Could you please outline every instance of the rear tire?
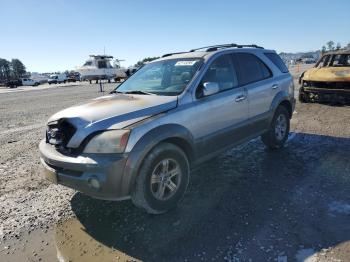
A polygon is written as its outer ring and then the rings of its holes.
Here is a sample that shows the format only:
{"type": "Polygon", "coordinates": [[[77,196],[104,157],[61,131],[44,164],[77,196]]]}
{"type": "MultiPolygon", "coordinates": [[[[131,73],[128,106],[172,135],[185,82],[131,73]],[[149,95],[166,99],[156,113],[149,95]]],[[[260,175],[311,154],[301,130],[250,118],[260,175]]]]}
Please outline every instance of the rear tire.
{"type": "Polygon", "coordinates": [[[132,202],[138,207],[142,208],[151,214],[161,214],[175,208],[184,195],[188,185],[190,172],[189,163],[186,154],[178,147],[169,143],[161,143],[152,150],[144,159],[137,176],[135,186],[131,195],[132,202]]]}
{"type": "Polygon", "coordinates": [[[281,148],[285,143],[288,137],[289,132],[290,128],[290,115],[288,111],[285,107],[280,105],[277,109],[272,120],[269,131],[262,135],[261,138],[263,142],[269,149],[273,150],[281,148]]]}

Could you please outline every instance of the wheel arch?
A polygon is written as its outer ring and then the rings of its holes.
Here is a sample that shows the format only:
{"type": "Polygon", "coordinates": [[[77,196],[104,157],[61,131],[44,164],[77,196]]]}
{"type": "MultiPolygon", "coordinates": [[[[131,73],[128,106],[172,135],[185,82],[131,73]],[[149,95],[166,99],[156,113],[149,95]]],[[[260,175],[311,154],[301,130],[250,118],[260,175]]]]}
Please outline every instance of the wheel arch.
{"type": "Polygon", "coordinates": [[[164,124],[166,125],[159,126],[149,131],[144,135],[139,140],[135,145],[129,154],[126,163],[124,170],[123,177],[123,191],[130,195],[132,189],[133,189],[138,172],[139,169],[144,159],[149,152],[159,144],[164,142],[171,143],[179,147],[185,153],[188,158],[190,165],[193,163],[195,157],[194,152],[194,148],[193,137],[189,130],[181,125],[175,124],[164,124]]]}
{"type": "Polygon", "coordinates": [[[274,98],[271,104],[270,110],[272,113],[271,120],[277,108],[282,105],[283,106],[288,110],[289,114],[289,118],[292,118],[293,110],[293,105],[291,101],[291,99],[288,93],[284,91],[280,92],[274,97],[274,98]]]}

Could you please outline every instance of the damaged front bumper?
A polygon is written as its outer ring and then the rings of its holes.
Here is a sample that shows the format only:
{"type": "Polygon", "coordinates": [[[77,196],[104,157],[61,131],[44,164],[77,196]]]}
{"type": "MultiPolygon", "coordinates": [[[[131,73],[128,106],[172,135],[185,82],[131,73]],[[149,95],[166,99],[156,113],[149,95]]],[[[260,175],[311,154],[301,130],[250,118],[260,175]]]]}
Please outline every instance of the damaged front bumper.
{"type": "Polygon", "coordinates": [[[123,174],[127,158],[127,154],[84,154],[77,156],[71,156],[65,155],[57,151],[53,145],[46,143],[45,139],[40,142],[39,148],[42,166],[41,174],[48,180],[53,183],[60,184],[74,189],[96,198],[107,200],[120,200],[129,198],[129,188],[124,186],[123,185],[123,174]]]}
{"type": "Polygon", "coordinates": [[[304,82],[300,90],[301,94],[302,95],[310,100],[314,101],[325,102],[350,102],[350,82],[314,82],[308,81],[310,82],[304,82]]]}

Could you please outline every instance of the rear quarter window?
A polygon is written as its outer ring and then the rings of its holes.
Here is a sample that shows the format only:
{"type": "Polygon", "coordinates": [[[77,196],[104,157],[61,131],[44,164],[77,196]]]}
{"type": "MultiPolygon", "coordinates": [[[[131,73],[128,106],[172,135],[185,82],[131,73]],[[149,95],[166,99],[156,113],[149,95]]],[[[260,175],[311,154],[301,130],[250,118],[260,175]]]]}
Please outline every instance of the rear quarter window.
{"type": "Polygon", "coordinates": [[[287,67],[286,66],[283,61],[278,54],[274,53],[265,53],[265,56],[276,66],[277,66],[282,73],[288,73],[289,71],[287,67]]]}

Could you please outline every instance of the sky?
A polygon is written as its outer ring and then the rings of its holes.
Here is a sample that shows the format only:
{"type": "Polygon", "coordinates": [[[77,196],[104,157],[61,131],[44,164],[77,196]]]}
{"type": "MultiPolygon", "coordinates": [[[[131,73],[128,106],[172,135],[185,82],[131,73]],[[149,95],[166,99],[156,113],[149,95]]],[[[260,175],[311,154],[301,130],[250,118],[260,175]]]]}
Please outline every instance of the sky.
{"type": "Polygon", "coordinates": [[[146,57],[160,56],[165,53],[189,50],[193,48],[223,43],[257,44],[269,49],[274,49],[278,52],[293,52],[317,50],[330,40],[344,45],[350,42],[350,0],[344,0],[278,0],[246,0],[242,1],[224,0],[149,0],[115,1],[101,0],[96,1],[62,0],[0,0],[0,58],[11,59],[16,57],[24,63],[28,71],[37,72],[46,72],[71,70],[83,64],[91,54],[101,54],[105,53],[124,60],[121,66],[129,66],[146,57]]]}

